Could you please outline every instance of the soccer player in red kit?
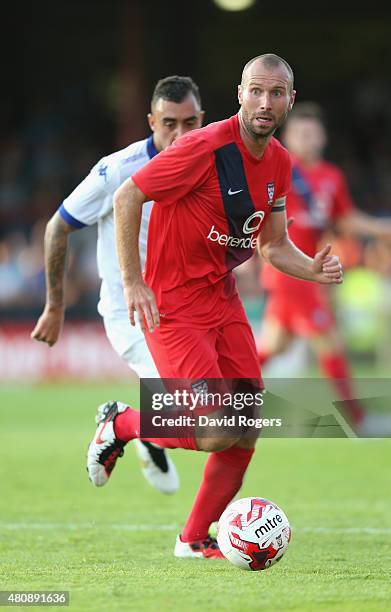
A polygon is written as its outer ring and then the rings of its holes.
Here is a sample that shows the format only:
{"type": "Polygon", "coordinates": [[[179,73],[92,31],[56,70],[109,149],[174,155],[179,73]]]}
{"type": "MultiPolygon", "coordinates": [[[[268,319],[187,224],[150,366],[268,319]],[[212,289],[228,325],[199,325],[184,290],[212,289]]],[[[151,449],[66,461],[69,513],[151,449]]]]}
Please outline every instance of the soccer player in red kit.
{"type": "MultiPolygon", "coordinates": [[[[292,155],[292,187],[286,202],[287,217],[294,221],[289,228],[290,238],[302,251],[311,257],[315,255],[324,231],[333,226],[340,231],[360,236],[391,237],[391,220],[373,217],[358,210],[353,203],[344,175],[337,166],[323,159],[323,153],[327,139],[322,109],[316,104],[309,101],[296,104],[285,124],[282,135],[282,141],[292,155]]],[[[327,288],[314,283],[304,282],[288,276],[266,263],[262,266],[260,279],[262,288],[267,292],[266,307],[259,342],[259,357],[261,366],[274,356],[286,350],[295,336],[307,337],[317,356],[321,371],[333,381],[340,396],[344,400],[347,414],[352,426],[362,435],[391,434],[389,417],[366,413],[359,401],[354,399],[350,369],[336,325],[327,288]],[[383,429],[388,422],[388,434],[383,429]]]]}
{"type": "MultiPolygon", "coordinates": [[[[116,238],[125,296],[131,322],[135,323],[135,311],[142,323],[148,344],[161,378],[187,379],[188,384],[209,378],[254,380],[254,389],[262,389],[261,374],[253,335],[236,290],[232,270],[252,255],[257,244],[263,256],[286,273],[322,283],[342,283],[341,267],[337,257],[329,255],[329,244],[313,258],[307,257],[293,245],[286,233],[285,196],[289,190],[291,169],[289,154],[272,135],[283,122],[294,104],[293,73],[286,61],[273,54],[264,54],[246,63],[238,90],[239,114],[182,137],[125,182],[115,195],[116,238]],[[139,261],[138,238],[142,205],[149,199],[154,200],[149,229],[145,275],[143,279],[139,261]]],[[[168,448],[183,448],[210,452],[199,491],[182,533],[177,538],[174,554],[180,557],[222,557],[217,544],[208,534],[210,524],[217,520],[239,489],[254,450],[257,434],[250,431],[250,435],[221,437],[155,438],[147,440],[168,448]]],[[[114,432],[111,459],[100,467],[110,473],[121,450],[129,440],[140,436],[140,418],[138,412],[129,407],[119,405],[102,426],[114,432]]],[[[93,442],[103,435],[99,427],[93,442]]]]}

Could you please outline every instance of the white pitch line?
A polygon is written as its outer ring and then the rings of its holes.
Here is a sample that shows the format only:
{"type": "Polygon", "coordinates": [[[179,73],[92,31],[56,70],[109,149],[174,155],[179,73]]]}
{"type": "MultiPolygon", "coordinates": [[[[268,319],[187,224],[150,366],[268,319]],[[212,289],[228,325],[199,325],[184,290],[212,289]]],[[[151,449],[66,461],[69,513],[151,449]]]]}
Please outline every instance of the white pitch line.
{"type": "Polygon", "coordinates": [[[27,530],[42,530],[61,529],[70,530],[101,529],[108,529],[126,531],[147,531],[151,530],[164,531],[173,531],[178,529],[180,525],[166,524],[114,524],[92,523],[0,523],[0,529],[11,530],[16,530],[20,529],[27,530]]]}
{"type": "Polygon", "coordinates": [[[305,527],[296,529],[292,526],[292,531],[296,531],[300,533],[310,533],[319,534],[323,533],[328,534],[391,534],[391,528],[360,527],[342,528],[316,527],[305,527]]]}
{"type": "MultiPolygon", "coordinates": [[[[118,524],[114,523],[110,524],[98,523],[0,523],[0,530],[14,531],[21,530],[70,530],[107,529],[132,532],[153,530],[156,531],[177,531],[181,526],[174,524],[118,524]]],[[[324,534],[356,534],[391,535],[391,528],[361,527],[342,528],[322,527],[297,527],[292,526],[293,533],[324,534]]]]}

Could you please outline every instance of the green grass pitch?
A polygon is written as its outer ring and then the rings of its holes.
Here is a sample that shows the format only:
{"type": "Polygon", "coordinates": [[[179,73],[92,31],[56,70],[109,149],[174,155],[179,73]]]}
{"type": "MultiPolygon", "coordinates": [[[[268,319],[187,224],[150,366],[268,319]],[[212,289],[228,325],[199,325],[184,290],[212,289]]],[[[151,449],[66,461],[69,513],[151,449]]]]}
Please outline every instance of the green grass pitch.
{"type": "Polygon", "coordinates": [[[70,609],[85,611],[160,611],[279,610],[356,612],[388,609],[391,599],[391,497],[390,474],[391,440],[303,439],[299,440],[261,439],[239,496],[260,495],[281,504],[292,524],[293,536],[289,549],[280,563],[265,572],[243,572],[225,561],[178,560],[172,554],[175,538],[187,514],[199,482],[205,455],[181,450],[171,452],[181,476],[181,489],[175,496],[163,496],[151,489],[140,474],[134,449],[129,445],[106,487],[96,490],[88,480],[85,468],[86,447],[93,433],[96,405],[110,398],[130,400],[137,394],[134,385],[54,385],[0,388],[0,590],[70,590],[70,609]]]}

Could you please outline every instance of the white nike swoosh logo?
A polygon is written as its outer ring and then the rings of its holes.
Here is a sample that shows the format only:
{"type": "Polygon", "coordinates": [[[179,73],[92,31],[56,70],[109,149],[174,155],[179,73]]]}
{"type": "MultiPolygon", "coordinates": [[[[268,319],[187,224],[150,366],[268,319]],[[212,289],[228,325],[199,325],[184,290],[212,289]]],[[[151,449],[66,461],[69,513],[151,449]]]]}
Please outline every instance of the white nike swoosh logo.
{"type": "Polygon", "coordinates": [[[232,191],[231,187],[230,189],[229,187],[228,194],[229,196],[234,195],[239,193],[243,191],[243,189],[235,190],[237,191],[232,191]]]}

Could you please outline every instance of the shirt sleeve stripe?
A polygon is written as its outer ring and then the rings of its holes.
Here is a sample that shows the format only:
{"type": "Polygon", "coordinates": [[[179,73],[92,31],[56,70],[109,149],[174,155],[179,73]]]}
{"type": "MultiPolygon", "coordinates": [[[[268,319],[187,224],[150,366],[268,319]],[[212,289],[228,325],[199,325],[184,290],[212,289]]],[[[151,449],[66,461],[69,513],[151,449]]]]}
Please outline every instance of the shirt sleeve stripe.
{"type": "Polygon", "coordinates": [[[86,227],[87,224],[81,222],[72,216],[65,208],[64,204],[62,204],[58,210],[63,219],[70,225],[76,228],[81,228],[86,227]]]}

